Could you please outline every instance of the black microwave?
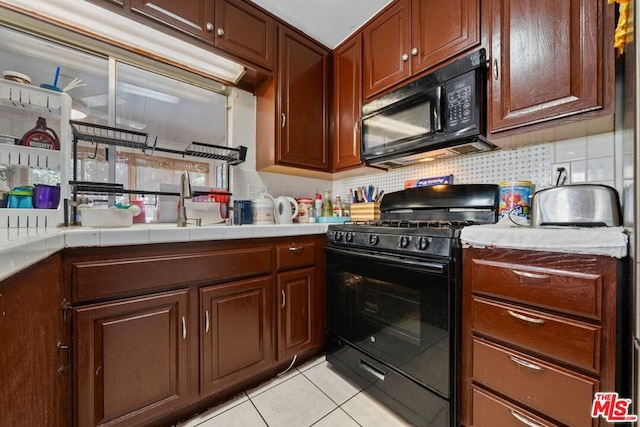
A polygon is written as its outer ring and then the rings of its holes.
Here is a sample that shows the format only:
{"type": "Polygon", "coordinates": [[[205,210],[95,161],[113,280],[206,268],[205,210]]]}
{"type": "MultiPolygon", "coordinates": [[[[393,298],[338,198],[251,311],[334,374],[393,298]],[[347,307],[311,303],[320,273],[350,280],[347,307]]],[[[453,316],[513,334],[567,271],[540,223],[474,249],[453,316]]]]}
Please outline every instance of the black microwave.
{"type": "Polygon", "coordinates": [[[404,166],[448,156],[492,150],[497,147],[486,139],[486,52],[481,49],[383,96],[363,105],[361,123],[361,158],[366,164],[389,168],[404,166]]]}

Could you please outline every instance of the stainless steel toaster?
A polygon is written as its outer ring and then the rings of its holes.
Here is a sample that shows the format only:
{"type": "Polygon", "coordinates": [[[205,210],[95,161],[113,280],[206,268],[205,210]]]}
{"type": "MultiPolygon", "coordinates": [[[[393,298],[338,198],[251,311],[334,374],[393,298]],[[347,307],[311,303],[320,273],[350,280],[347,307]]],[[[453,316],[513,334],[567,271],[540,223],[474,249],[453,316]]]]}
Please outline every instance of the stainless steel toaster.
{"type": "Polygon", "coordinates": [[[532,200],[531,225],[536,226],[553,225],[576,226],[621,226],[622,218],[618,192],[613,187],[597,184],[574,184],[548,188],[535,193],[532,200]]]}

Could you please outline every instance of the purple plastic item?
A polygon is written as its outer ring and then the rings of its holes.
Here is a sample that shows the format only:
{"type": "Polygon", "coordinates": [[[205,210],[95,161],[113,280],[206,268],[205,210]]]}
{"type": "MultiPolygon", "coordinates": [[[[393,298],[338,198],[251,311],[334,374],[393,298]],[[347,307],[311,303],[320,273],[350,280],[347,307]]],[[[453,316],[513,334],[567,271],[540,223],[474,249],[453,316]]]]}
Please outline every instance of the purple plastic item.
{"type": "Polygon", "coordinates": [[[55,186],[42,184],[35,184],[33,192],[33,208],[40,209],[57,209],[60,201],[60,185],[55,186]]]}

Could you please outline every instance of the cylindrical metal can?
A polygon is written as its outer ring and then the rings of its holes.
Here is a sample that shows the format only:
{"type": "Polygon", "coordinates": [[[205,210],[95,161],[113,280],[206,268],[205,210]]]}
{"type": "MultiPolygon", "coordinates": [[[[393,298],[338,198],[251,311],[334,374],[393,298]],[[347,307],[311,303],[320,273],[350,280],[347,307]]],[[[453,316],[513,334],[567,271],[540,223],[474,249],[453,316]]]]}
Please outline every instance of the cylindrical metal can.
{"type": "Polygon", "coordinates": [[[500,191],[499,217],[503,218],[508,215],[524,217],[529,219],[533,184],[529,181],[508,181],[500,183],[499,187],[500,191]]]}

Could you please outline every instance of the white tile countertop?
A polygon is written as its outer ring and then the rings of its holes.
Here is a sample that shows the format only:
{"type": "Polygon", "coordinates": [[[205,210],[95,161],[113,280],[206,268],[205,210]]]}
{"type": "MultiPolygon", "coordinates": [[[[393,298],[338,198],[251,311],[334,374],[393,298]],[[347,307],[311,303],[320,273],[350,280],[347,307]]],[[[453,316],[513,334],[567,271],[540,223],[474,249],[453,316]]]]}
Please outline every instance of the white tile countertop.
{"type": "Polygon", "coordinates": [[[628,236],[623,227],[589,227],[553,226],[531,227],[521,217],[516,220],[517,224],[505,218],[496,224],[467,226],[461,230],[461,239],[463,246],[480,248],[491,247],[569,253],[599,255],[623,258],[627,255],[628,247],[628,236]]]}
{"type": "Polygon", "coordinates": [[[113,228],[66,227],[50,228],[9,228],[0,233],[0,281],[5,278],[49,256],[65,247],[115,246],[160,243],[260,238],[321,234],[326,233],[328,224],[247,225],[237,226],[215,225],[198,227],[192,226],[179,228],[174,224],[135,224],[131,227],[113,228]]]}

